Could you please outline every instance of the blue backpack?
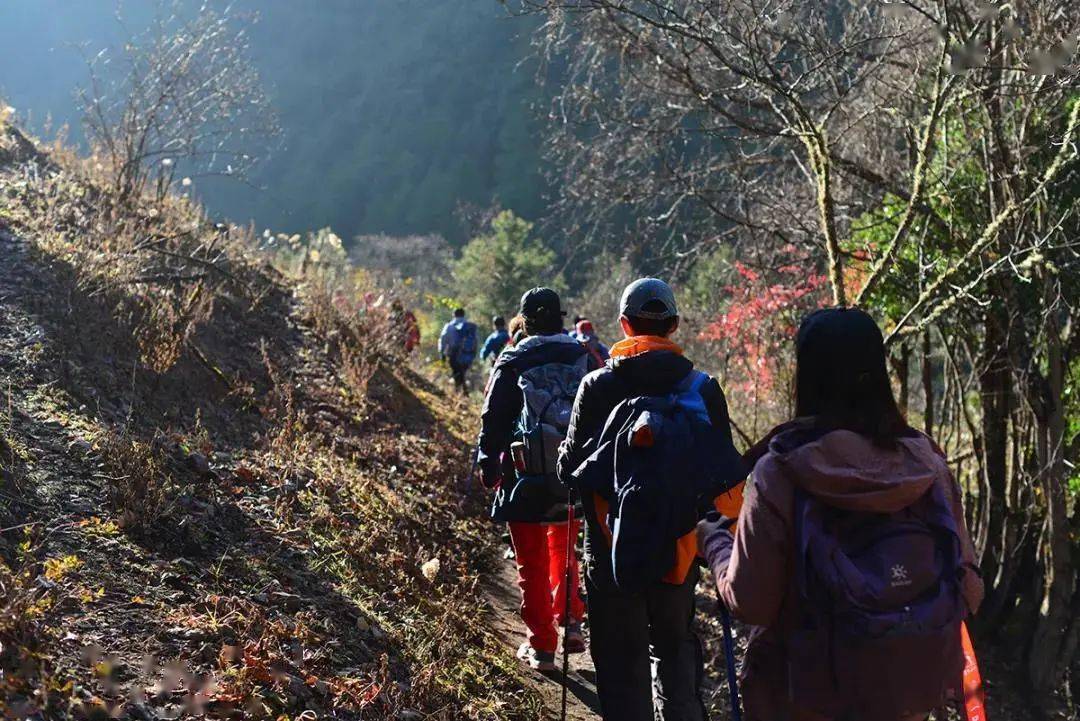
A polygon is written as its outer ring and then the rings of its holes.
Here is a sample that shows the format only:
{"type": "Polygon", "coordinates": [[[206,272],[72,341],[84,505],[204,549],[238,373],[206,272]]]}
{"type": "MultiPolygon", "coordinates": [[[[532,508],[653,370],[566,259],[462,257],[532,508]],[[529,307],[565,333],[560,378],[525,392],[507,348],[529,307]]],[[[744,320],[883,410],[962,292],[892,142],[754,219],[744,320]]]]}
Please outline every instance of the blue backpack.
{"type": "Polygon", "coordinates": [[[454,355],[455,361],[462,365],[470,365],[475,359],[477,352],[478,339],[477,338],[477,326],[473,323],[466,320],[462,320],[455,323],[455,329],[457,334],[457,338],[454,355]]]}
{"type": "Polygon", "coordinates": [[[608,520],[613,535],[611,557],[615,583],[624,591],[637,591],[661,581],[675,563],[677,540],[694,529],[715,497],[729,488],[730,479],[722,477],[725,459],[720,457],[726,444],[719,442],[701,394],[701,388],[709,377],[698,371],[693,371],[666,396],[640,396],[623,401],[611,413],[603,435],[613,439],[614,485],[608,520]]]}

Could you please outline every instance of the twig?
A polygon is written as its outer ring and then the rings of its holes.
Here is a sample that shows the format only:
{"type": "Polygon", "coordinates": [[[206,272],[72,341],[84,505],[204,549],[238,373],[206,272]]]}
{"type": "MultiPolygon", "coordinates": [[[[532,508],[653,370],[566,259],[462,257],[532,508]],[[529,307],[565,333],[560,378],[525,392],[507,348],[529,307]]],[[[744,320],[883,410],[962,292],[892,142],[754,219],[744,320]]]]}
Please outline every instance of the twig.
{"type": "Polygon", "coordinates": [[[42,521],[33,521],[5,528],[0,529],[0,533],[4,533],[10,531],[33,526],[40,525],[42,521]]]}
{"type": "Polygon", "coordinates": [[[742,441],[746,444],[748,448],[753,446],[754,442],[738,425],[734,420],[729,417],[729,421],[731,426],[740,437],[742,441]]]}
{"type": "Polygon", "coordinates": [[[192,256],[167,250],[159,247],[147,246],[145,249],[178,259],[192,262],[215,271],[219,273],[245,288],[248,292],[252,292],[249,284],[232,273],[222,268],[211,262],[192,256]]]}
{"type": "Polygon", "coordinates": [[[129,280],[128,284],[147,283],[172,282],[176,283],[206,280],[209,276],[206,274],[184,275],[156,274],[158,275],[141,276],[129,280]]]}
{"type": "Polygon", "coordinates": [[[948,55],[948,43],[943,43],[935,76],[933,101],[923,129],[923,134],[917,150],[917,155],[911,192],[901,220],[878,262],[855,297],[854,305],[860,305],[876,287],[879,281],[888,273],[908,235],[922,201],[929,171],[929,163],[933,150],[937,127],[947,97],[953,85],[952,78],[943,81],[944,66],[948,55]]]}
{"type": "Polygon", "coordinates": [[[195,357],[231,392],[233,387],[227,376],[209,360],[193,341],[189,339],[185,344],[195,357]]]}

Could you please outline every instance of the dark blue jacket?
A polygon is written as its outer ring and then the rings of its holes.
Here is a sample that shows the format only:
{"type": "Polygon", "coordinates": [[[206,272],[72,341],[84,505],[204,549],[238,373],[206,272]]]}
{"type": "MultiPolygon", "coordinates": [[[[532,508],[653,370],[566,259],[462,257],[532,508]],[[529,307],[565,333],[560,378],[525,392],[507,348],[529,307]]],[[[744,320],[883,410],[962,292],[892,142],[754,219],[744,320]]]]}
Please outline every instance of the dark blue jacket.
{"type": "Polygon", "coordinates": [[[484,342],[481,352],[481,360],[486,360],[490,357],[493,363],[510,339],[509,332],[505,329],[498,329],[490,334],[484,342]]]}
{"type": "Polygon", "coordinates": [[[564,497],[557,496],[541,484],[529,484],[518,480],[509,451],[525,399],[518,382],[521,373],[538,366],[550,363],[574,363],[588,351],[581,344],[564,334],[548,336],[531,336],[501,354],[495,364],[483,407],[477,457],[482,476],[488,486],[501,477],[493,504],[492,517],[496,521],[533,522],[553,522],[565,519],[567,509],[564,497]]]}

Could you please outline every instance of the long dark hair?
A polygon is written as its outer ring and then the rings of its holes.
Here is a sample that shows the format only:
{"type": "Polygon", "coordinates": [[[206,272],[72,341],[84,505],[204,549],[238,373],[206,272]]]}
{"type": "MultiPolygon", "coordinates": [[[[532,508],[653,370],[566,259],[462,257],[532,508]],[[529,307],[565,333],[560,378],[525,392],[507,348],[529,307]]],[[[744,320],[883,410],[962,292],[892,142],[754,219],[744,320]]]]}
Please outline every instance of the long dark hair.
{"type": "Polygon", "coordinates": [[[909,432],[909,427],[898,409],[886,367],[886,355],[882,334],[874,320],[862,310],[854,308],[829,308],[813,312],[802,321],[796,337],[797,361],[795,387],[797,417],[814,417],[820,426],[832,429],[846,429],[868,437],[878,446],[893,447],[899,437],[909,432]]]}

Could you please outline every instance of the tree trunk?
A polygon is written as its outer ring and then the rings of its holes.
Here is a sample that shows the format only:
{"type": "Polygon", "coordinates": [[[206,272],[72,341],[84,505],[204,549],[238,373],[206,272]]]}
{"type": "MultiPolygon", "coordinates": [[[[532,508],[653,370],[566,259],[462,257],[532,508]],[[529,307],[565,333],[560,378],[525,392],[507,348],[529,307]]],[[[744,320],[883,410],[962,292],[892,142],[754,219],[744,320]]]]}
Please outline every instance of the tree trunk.
{"type": "Polygon", "coordinates": [[[909,384],[910,350],[908,343],[904,342],[899,344],[898,355],[892,358],[893,371],[898,381],[897,401],[899,410],[906,420],[909,408],[909,384]]]}
{"type": "MultiPolygon", "coordinates": [[[[1039,546],[1037,529],[1041,522],[1041,516],[1033,521],[1030,507],[1024,504],[1029,492],[1025,493],[1022,489],[1029,489],[1029,481],[1037,475],[1037,462],[1033,461],[1031,452],[1032,434],[1030,422],[1031,416],[1013,408],[1010,423],[1013,430],[1011,445],[1012,459],[1009,464],[1008,489],[1005,502],[1005,514],[1001,527],[1001,542],[1002,556],[999,560],[997,573],[979,612],[979,627],[996,633],[1007,624],[1017,608],[1017,588],[1022,596],[1032,580],[1039,572],[1035,558],[1039,546]]],[[[1029,633],[1034,623],[1025,615],[1025,627],[1029,633]]]]}
{"type": "MultiPolygon", "coordinates": [[[[979,380],[982,411],[981,415],[980,444],[982,453],[983,491],[987,498],[986,541],[982,550],[980,562],[988,593],[986,603],[989,617],[994,615],[993,609],[1004,606],[1008,589],[1001,587],[999,575],[1006,562],[1005,531],[1007,512],[1007,482],[1008,424],[1011,405],[1009,363],[998,308],[992,305],[987,311],[979,380]]],[[[982,627],[988,631],[997,630],[992,627],[982,627]]]]}
{"type": "Polygon", "coordinates": [[[1038,619],[1033,636],[1028,666],[1030,680],[1038,698],[1049,700],[1049,695],[1055,690],[1064,670],[1063,651],[1068,644],[1071,607],[1076,585],[1076,570],[1073,566],[1067,503],[1065,464],[1064,365],[1061,335],[1060,312],[1054,300],[1059,298],[1057,284],[1052,278],[1047,278],[1046,329],[1047,378],[1043,385],[1045,396],[1036,407],[1039,426],[1038,455],[1041,485],[1046,505],[1047,532],[1043,566],[1044,585],[1038,619]]]}

